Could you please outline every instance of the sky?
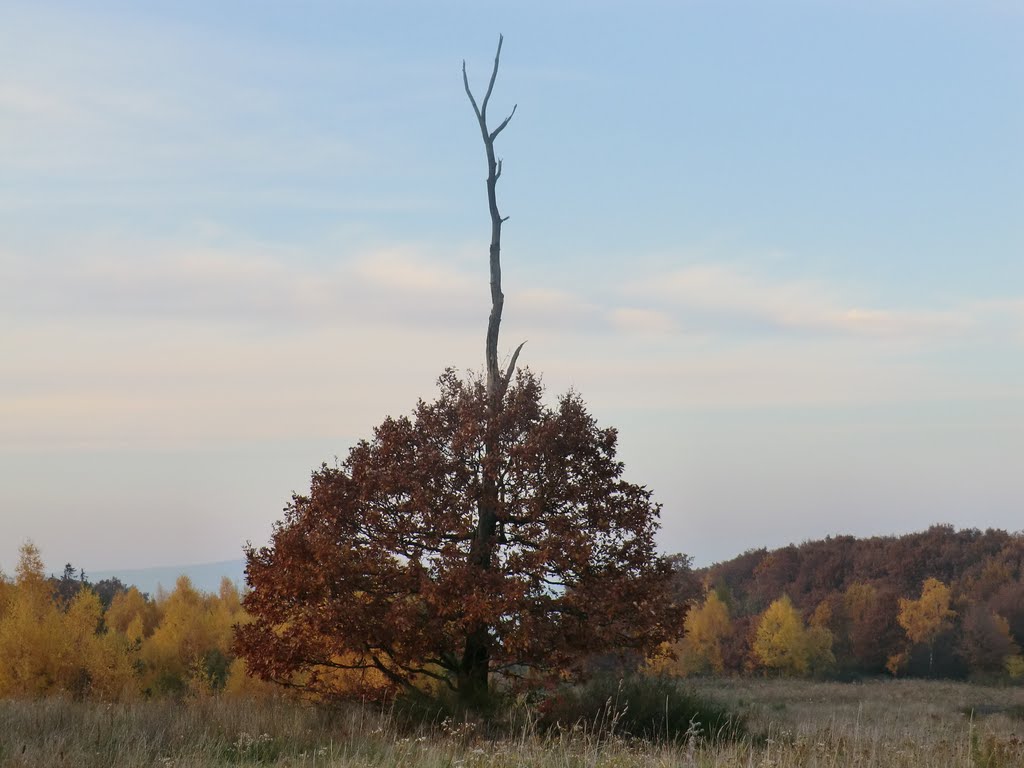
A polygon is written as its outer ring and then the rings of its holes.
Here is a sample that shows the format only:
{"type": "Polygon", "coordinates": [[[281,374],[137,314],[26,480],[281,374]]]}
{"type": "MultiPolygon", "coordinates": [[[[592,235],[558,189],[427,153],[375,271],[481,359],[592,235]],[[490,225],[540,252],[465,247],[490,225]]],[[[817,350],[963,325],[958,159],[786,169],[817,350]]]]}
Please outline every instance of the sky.
{"type": "Polygon", "coordinates": [[[500,355],[527,340],[520,361],[543,376],[551,400],[572,386],[602,425],[617,426],[627,479],[650,487],[663,507],[659,546],[708,564],[745,551],[838,534],[893,535],[940,523],[1021,530],[1024,501],[1024,10],[1011,1],[817,0],[650,2],[267,2],[4,1],[0,14],[0,566],[11,575],[21,543],[34,540],[52,571],[69,562],[88,571],[218,561],[240,557],[244,542],[265,543],[291,494],[307,490],[311,470],[344,454],[386,416],[408,413],[446,367],[481,371],[489,303],[484,149],[460,76],[463,59],[477,93],[485,87],[500,32],[505,40],[490,115],[515,117],[498,139],[505,304],[500,355]]]}

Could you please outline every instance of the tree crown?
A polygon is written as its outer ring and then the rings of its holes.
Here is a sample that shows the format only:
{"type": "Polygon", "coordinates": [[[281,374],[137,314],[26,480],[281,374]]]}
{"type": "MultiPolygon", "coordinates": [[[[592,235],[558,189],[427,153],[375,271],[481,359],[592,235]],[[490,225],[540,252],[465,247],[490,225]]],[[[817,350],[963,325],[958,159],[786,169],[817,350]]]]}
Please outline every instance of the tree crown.
{"type": "Polygon", "coordinates": [[[253,672],[324,691],[329,670],[382,673],[393,688],[432,679],[455,686],[466,634],[486,626],[490,671],[535,680],[572,670],[586,655],[624,649],[646,651],[681,630],[682,608],[670,599],[672,568],[653,546],[659,510],[647,489],[622,480],[623,465],[615,457],[616,431],[598,426],[577,393],[565,393],[552,408],[542,403],[542,382],[529,371],[520,371],[506,391],[502,411],[487,418],[488,394],[480,377],[461,379],[450,369],[440,377],[438,399],[419,402],[410,417],[388,418],[337,467],[323,466],[313,474],[310,493],[293,498],[268,547],[247,550],[250,591],[244,605],[257,619],[239,631],[239,646],[253,672]],[[487,569],[475,568],[472,558],[478,507],[483,499],[486,442],[493,437],[503,447],[497,468],[497,526],[490,542],[494,562],[487,569]]]}

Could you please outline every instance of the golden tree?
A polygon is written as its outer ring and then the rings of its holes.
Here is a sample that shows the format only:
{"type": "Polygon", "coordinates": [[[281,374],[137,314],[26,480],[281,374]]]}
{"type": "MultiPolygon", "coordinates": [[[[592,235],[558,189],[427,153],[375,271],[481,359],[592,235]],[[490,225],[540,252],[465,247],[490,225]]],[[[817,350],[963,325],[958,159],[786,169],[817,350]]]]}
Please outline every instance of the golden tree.
{"type": "Polygon", "coordinates": [[[80,697],[86,696],[110,701],[128,698],[138,693],[138,680],[134,664],[136,647],[116,632],[100,632],[103,613],[100,597],[90,589],[81,589],[72,599],[63,618],[64,627],[60,674],[61,687],[80,697]]]}
{"type": "Polygon", "coordinates": [[[687,615],[684,624],[684,635],[679,649],[680,665],[684,673],[722,672],[724,668],[722,644],[732,633],[732,626],[727,605],[721,600],[714,590],[708,592],[703,604],[690,610],[687,615]]]}
{"type": "Polygon", "coordinates": [[[136,587],[132,587],[115,595],[104,617],[104,621],[109,629],[123,635],[131,643],[139,643],[153,634],[158,620],[156,604],[144,596],[136,587]]]}
{"type": "Polygon", "coordinates": [[[951,626],[951,621],[957,613],[950,608],[951,597],[949,588],[940,580],[933,578],[928,578],[923,582],[921,595],[917,600],[901,598],[899,602],[898,623],[903,627],[910,642],[915,645],[927,644],[929,652],[929,676],[933,669],[935,640],[940,634],[951,626]]]}
{"type": "Polygon", "coordinates": [[[52,691],[59,683],[60,660],[64,646],[62,616],[52,600],[39,549],[29,541],[20,548],[14,587],[0,624],[0,690],[1,696],[34,696],[52,691]]]}
{"type": "Polygon", "coordinates": [[[204,691],[222,686],[230,662],[228,658],[230,631],[215,620],[213,611],[217,598],[205,596],[195,589],[188,577],[180,576],[170,595],[158,603],[159,622],[154,632],[142,645],[142,658],[146,666],[146,688],[160,692],[176,692],[188,689],[204,691]]]}
{"type": "Polygon", "coordinates": [[[769,669],[776,670],[784,674],[801,675],[807,672],[807,663],[804,645],[804,630],[801,619],[787,594],[783,595],[767,608],[758,624],[752,649],[760,664],[769,669]]]}
{"type": "Polygon", "coordinates": [[[775,670],[782,674],[801,676],[822,671],[835,662],[832,653],[832,635],[824,625],[817,625],[808,630],[788,596],[784,594],[766,609],[757,627],[752,650],[759,663],[768,669],[775,670]]]}
{"type": "Polygon", "coordinates": [[[2,621],[8,610],[14,596],[14,586],[5,574],[0,569],[0,621],[2,621]]]}
{"type": "Polygon", "coordinates": [[[81,696],[92,695],[106,699],[121,699],[134,689],[134,672],[127,648],[115,638],[100,633],[102,610],[98,596],[89,589],[80,590],[63,613],[54,601],[38,548],[31,542],[21,547],[15,583],[6,587],[7,596],[0,620],[0,696],[36,696],[60,692],[81,696]]]}

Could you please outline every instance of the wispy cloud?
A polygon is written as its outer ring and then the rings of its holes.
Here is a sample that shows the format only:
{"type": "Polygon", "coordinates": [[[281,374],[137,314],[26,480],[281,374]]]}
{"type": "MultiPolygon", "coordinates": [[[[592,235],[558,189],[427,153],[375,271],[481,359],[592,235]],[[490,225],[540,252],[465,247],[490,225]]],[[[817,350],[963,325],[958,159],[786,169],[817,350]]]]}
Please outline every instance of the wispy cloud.
{"type": "Polygon", "coordinates": [[[428,295],[464,300],[474,293],[480,280],[474,280],[467,274],[445,264],[432,263],[411,248],[393,248],[358,257],[352,266],[353,273],[369,283],[379,287],[383,291],[392,292],[403,296],[428,295]]]}
{"type": "Polygon", "coordinates": [[[613,310],[611,314],[611,322],[614,328],[627,333],[648,334],[664,334],[675,330],[675,324],[667,312],[642,308],[624,307],[613,310]]]}
{"type": "MultiPolygon", "coordinates": [[[[0,250],[0,317],[67,322],[112,319],[138,323],[173,320],[185,325],[220,324],[285,333],[310,327],[393,326],[461,330],[482,328],[490,307],[487,267],[474,259],[471,269],[463,247],[441,249],[413,244],[347,249],[324,243],[302,247],[249,242],[204,245],[202,236],[191,242],[104,236],[49,246],[43,259],[33,251],[0,250]]],[[[610,317],[634,331],[659,325],[656,315],[642,309],[626,310],[624,315],[565,289],[543,288],[517,291],[506,309],[506,325],[525,331],[600,333],[608,329],[610,317]]],[[[224,240],[214,231],[212,241],[224,240]]]]}
{"type": "MultiPolygon", "coordinates": [[[[430,393],[432,379],[447,364],[477,367],[489,305],[486,274],[457,247],[442,250],[409,244],[341,252],[332,244],[301,248],[235,241],[215,232],[194,242],[146,241],[111,236],[66,243],[40,255],[10,250],[0,251],[0,353],[6,365],[0,392],[1,446],[114,445],[320,435],[333,429],[363,435],[381,415],[430,393]]],[[[845,403],[1012,397],[1022,383],[1014,369],[999,379],[929,355],[947,340],[969,340],[996,327],[1024,329],[1024,298],[978,300],[945,310],[861,309],[838,288],[820,283],[763,279],[736,268],[704,265],[621,288],[586,284],[511,292],[502,331],[507,345],[530,340],[523,362],[544,373],[553,390],[575,385],[601,407],[714,408],[825,406],[845,403]]]]}
{"type": "MultiPolygon", "coordinates": [[[[4,147],[0,167],[46,181],[55,175],[88,173],[92,183],[146,179],[147,185],[134,188],[135,195],[151,199],[170,179],[203,179],[198,188],[231,186],[237,195],[249,188],[255,195],[265,191],[238,181],[258,176],[265,181],[283,175],[337,179],[362,162],[369,150],[347,137],[344,115],[358,100],[335,91],[327,108],[322,95],[303,88],[313,63],[303,50],[277,50],[270,41],[258,42],[210,34],[193,26],[146,23],[144,14],[114,14],[108,9],[86,12],[68,8],[56,11],[30,4],[0,11],[0,66],[5,74],[0,89],[0,138],[4,147]],[[337,117],[330,121],[316,120],[296,109],[299,104],[311,111],[314,97],[337,117]]],[[[320,73],[340,89],[351,84],[345,75],[320,73]]]]}
{"type": "Polygon", "coordinates": [[[74,111],[66,99],[40,88],[12,82],[0,83],[0,113],[7,122],[16,119],[55,119],[66,120],[74,115],[74,111]]]}
{"type": "Polygon", "coordinates": [[[963,333],[976,325],[976,319],[967,308],[928,309],[878,307],[858,301],[837,286],[815,281],[774,279],[760,276],[742,268],[722,265],[697,265],[645,280],[631,287],[633,292],[648,295],[657,303],[670,307],[673,314],[687,320],[686,325],[704,324],[706,328],[758,327],[771,331],[795,331],[887,337],[946,336],[963,333]]]}

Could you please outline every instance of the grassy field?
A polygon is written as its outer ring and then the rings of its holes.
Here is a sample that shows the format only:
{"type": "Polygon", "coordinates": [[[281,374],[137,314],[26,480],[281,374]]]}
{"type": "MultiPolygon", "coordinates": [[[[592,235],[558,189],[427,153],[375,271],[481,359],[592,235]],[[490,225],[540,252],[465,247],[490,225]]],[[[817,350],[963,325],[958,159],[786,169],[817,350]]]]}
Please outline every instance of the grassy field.
{"type": "Polygon", "coordinates": [[[694,684],[703,694],[732,704],[746,713],[755,737],[737,743],[709,745],[697,734],[672,745],[644,744],[601,733],[587,723],[555,733],[540,734],[526,720],[510,734],[493,740],[472,724],[443,722],[412,732],[398,727],[392,718],[358,706],[328,712],[282,701],[199,700],[182,703],[163,701],[110,705],[59,700],[0,702],[0,766],[86,767],[115,766],[206,767],[224,765],[311,766],[417,766],[461,768],[533,766],[567,768],[590,766],[731,766],[770,768],[806,766],[917,766],[999,768],[1024,765],[1024,688],[987,688],[946,682],[889,681],[849,684],[753,680],[703,680],[694,684]]]}

